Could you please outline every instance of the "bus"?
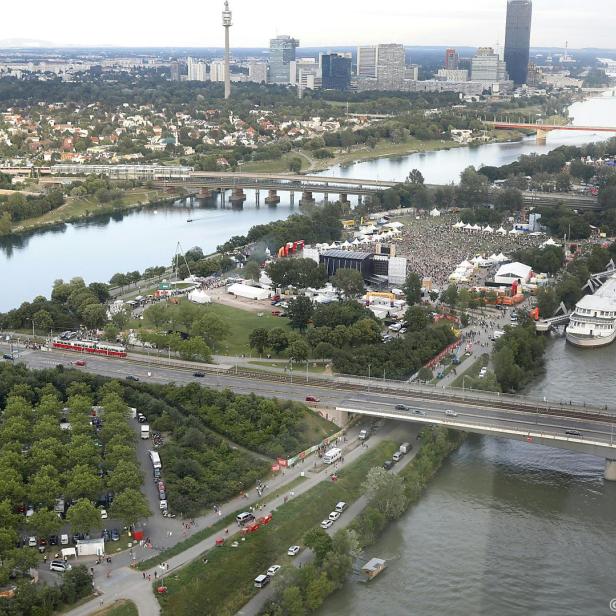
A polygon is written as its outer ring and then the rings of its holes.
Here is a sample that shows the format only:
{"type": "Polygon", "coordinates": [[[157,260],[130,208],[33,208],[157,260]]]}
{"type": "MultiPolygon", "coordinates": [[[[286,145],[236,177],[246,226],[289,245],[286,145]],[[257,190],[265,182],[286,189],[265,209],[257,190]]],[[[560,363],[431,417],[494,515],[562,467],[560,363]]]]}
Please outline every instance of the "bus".
{"type": "Polygon", "coordinates": [[[323,464],[331,464],[342,458],[342,452],[340,448],[332,448],[325,453],[323,457],[323,464]]]}
{"type": "Polygon", "coordinates": [[[153,468],[158,469],[162,468],[162,464],[158,452],[151,450],[150,449],[149,453],[153,468]]]}

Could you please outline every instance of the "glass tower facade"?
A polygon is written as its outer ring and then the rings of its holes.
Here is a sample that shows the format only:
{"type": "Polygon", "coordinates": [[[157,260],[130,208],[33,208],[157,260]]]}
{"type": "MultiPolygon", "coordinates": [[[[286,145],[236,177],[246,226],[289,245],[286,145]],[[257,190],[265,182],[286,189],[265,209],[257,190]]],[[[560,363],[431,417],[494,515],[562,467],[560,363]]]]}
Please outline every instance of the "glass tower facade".
{"type": "Polygon", "coordinates": [[[529,60],[530,39],[532,16],[532,0],[508,0],[507,13],[505,47],[504,57],[510,79],[517,85],[525,84],[527,80],[529,60]]]}
{"type": "Polygon", "coordinates": [[[323,54],[321,57],[322,81],[322,89],[346,90],[350,87],[351,75],[352,61],[351,57],[341,55],[334,53],[329,54],[323,54]]]}
{"type": "Polygon", "coordinates": [[[296,59],[295,49],[300,45],[298,40],[286,35],[282,35],[270,40],[269,82],[276,84],[290,84],[290,63],[296,59]]]}

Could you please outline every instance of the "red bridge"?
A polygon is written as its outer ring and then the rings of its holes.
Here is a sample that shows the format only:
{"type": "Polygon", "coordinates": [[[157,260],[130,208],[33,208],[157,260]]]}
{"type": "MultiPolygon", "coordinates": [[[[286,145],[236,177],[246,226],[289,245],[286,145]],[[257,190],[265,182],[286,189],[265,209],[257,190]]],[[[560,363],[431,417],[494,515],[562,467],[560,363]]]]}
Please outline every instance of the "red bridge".
{"type": "Polygon", "coordinates": [[[498,121],[484,121],[484,124],[491,126],[496,129],[527,129],[536,131],[536,139],[538,144],[545,144],[547,139],[547,133],[557,130],[570,131],[599,132],[609,132],[616,133],[616,127],[579,126],[577,125],[560,125],[533,123],[498,121]]]}

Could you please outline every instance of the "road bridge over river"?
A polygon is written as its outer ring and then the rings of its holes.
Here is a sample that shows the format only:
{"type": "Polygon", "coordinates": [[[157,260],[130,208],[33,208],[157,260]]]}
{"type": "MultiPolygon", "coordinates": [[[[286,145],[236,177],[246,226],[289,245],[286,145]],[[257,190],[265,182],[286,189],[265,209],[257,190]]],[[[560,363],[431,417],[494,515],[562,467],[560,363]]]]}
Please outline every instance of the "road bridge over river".
{"type": "MultiPolygon", "coordinates": [[[[580,400],[539,400],[528,397],[418,385],[402,381],[342,376],[320,377],[299,372],[275,373],[234,365],[219,366],[198,364],[132,354],[126,359],[112,359],[94,356],[88,357],[85,370],[100,375],[123,379],[130,374],[146,382],[187,384],[199,383],[217,388],[229,388],[237,392],[302,401],[309,395],[319,398],[317,409],[325,416],[342,425],[350,415],[363,415],[430,424],[443,424],[455,429],[487,435],[520,440],[587,453],[606,459],[605,479],[616,480],[616,442],[615,437],[616,409],[606,403],[602,409],[580,400]],[[206,375],[198,378],[193,375],[197,369],[206,375]]],[[[70,366],[76,355],[67,352],[19,349],[19,360],[31,368],[47,368],[60,364],[70,366]]],[[[10,346],[0,342],[1,352],[7,352],[10,346]]]]}

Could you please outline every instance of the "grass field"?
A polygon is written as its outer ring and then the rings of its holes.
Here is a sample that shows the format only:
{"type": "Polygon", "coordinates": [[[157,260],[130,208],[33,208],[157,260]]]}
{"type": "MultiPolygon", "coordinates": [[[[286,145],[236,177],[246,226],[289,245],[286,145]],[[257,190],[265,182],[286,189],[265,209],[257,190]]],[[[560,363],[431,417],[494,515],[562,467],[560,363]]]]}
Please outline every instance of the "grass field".
{"type": "Polygon", "coordinates": [[[266,311],[260,318],[257,313],[221,304],[213,303],[203,308],[225,319],[229,326],[230,334],[222,343],[221,348],[217,352],[225,355],[236,356],[243,354],[248,355],[256,352],[249,346],[249,335],[254,329],[261,328],[269,329],[280,328],[290,331],[289,321],[285,318],[275,317],[266,311]]]}
{"type": "Polygon", "coordinates": [[[166,577],[167,595],[159,597],[164,615],[185,616],[196,614],[223,616],[234,614],[257,592],[253,585],[254,578],[273,564],[281,564],[283,568],[290,566],[291,561],[286,552],[289,546],[295,544],[302,545],[302,538],[306,531],[316,525],[331,512],[336,502],[342,500],[351,503],[362,494],[362,484],[369,469],[380,465],[393,454],[397,446],[391,442],[382,442],[340,472],[338,482],[325,480],[310,490],[277,509],[270,524],[242,540],[238,548],[230,548],[231,540],[224,547],[214,548],[207,553],[207,565],[201,558],[176,573],[166,577]]]}
{"type": "Polygon", "coordinates": [[[108,607],[96,612],[93,616],[138,616],[138,610],[136,606],[132,601],[124,600],[119,600],[108,607]]]}
{"type": "Polygon", "coordinates": [[[301,170],[304,171],[309,165],[308,159],[296,152],[291,152],[283,155],[280,159],[274,160],[247,162],[241,165],[240,171],[244,172],[263,173],[290,173],[289,164],[292,159],[297,158],[301,160],[302,164],[301,170]]]}

